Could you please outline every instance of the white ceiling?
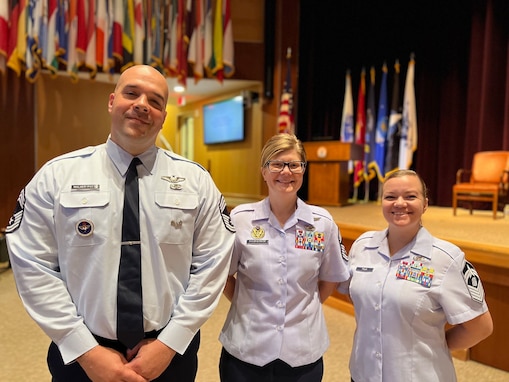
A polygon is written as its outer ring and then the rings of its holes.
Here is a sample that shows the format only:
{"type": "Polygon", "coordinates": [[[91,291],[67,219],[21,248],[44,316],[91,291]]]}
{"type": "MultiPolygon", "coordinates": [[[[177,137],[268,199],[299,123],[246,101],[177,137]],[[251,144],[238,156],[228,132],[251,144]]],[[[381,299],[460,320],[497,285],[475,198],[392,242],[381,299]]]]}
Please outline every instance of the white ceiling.
{"type": "MultiPolygon", "coordinates": [[[[223,94],[252,88],[255,86],[261,83],[257,81],[226,79],[222,83],[215,79],[202,79],[196,83],[193,78],[187,78],[187,89],[182,93],[176,93],[173,89],[178,83],[176,78],[167,77],[168,86],[170,90],[168,103],[172,105],[177,105],[179,96],[184,96],[186,105],[204,99],[209,98],[223,94]]],[[[110,75],[103,73],[97,73],[95,80],[103,82],[114,83],[118,80],[119,75],[115,74],[112,78],[110,75]]],[[[89,78],[89,74],[80,72],[78,76],[85,78],[89,78]]]]}
{"type": "Polygon", "coordinates": [[[177,104],[177,100],[179,96],[184,96],[187,104],[195,102],[202,99],[208,98],[226,93],[231,93],[233,92],[251,88],[261,83],[256,81],[226,79],[222,83],[215,79],[202,79],[196,83],[193,78],[187,78],[187,89],[182,93],[176,93],[173,89],[176,84],[177,86],[177,79],[173,78],[166,78],[170,89],[169,104],[177,104]]]}

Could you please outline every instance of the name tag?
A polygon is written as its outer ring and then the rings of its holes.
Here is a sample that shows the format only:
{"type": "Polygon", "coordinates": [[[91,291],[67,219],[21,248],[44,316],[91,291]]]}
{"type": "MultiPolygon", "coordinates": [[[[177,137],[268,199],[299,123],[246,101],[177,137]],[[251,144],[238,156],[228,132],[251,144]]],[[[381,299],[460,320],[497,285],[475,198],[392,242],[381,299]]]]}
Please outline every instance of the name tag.
{"type": "Polygon", "coordinates": [[[252,240],[247,240],[246,243],[248,245],[268,245],[268,240],[256,239],[250,239],[252,240]]]}
{"type": "Polygon", "coordinates": [[[356,267],[356,271],[359,272],[373,272],[374,268],[370,267],[356,267]]]}
{"type": "Polygon", "coordinates": [[[100,185],[96,184],[82,184],[84,185],[79,184],[77,185],[71,185],[71,190],[74,191],[99,191],[100,189],[100,185]]]}

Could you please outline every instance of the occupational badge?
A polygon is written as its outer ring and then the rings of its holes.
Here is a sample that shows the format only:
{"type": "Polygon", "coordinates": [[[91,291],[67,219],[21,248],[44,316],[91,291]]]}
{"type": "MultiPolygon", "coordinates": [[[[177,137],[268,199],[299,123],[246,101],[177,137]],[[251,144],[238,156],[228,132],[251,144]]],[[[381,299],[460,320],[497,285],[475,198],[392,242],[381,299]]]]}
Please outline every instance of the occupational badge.
{"type": "Polygon", "coordinates": [[[182,183],[186,180],[184,179],[186,178],[174,175],[170,175],[172,176],[162,176],[161,179],[166,181],[170,183],[170,188],[173,190],[181,190],[183,187],[182,183]]]}
{"type": "Polygon", "coordinates": [[[254,226],[251,230],[251,237],[254,239],[249,239],[247,240],[247,244],[254,245],[258,245],[263,244],[261,245],[266,245],[268,244],[268,240],[267,239],[263,239],[265,235],[265,232],[263,228],[259,226],[254,226]]]}
{"type": "Polygon", "coordinates": [[[251,232],[251,236],[255,239],[260,239],[264,237],[265,236],[265,232],[263,228],[259,226],[256,226],[252,228],[251,232]]]}

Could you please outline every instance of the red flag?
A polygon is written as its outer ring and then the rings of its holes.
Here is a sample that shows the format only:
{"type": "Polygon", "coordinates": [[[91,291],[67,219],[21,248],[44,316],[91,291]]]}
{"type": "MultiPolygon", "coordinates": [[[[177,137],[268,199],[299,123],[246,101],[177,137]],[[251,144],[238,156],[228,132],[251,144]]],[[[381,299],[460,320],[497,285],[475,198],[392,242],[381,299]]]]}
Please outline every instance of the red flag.
{"type": "Polygon", "coordinates": [[[86,5],[85,0],[77,0],[76,16],[77,20],[77,30],[76,45],[77,61],[78,67],[85,63],[85,57],[87,48],[88,38],[88,29],[87,20],[86,5]]]}
{"type": "Polygon", "coordinates": [[[205,13],[205,19],[204,42],[204,61],[203,63],[204,69],[209,77],[213,76],[211,69],[208,64],[212,61],[213,41],[213,24],[212,7],[211,0],[206,0],[205,13]]]}
{"type": "Polygon", "coordinates": [[[8,54],[8,36],[9,28],[8,30],[9,18],[9,7],[7,1],[2,1],[4,2],[0,2],[0,72],[5,74],[6,69],[6,65],[8,54]]]}
{"type": "Polygon", "coordinates": [[[107,70],[108,64],[107,50],[108,32],[108,16],[107,11],[106,0],[97,0],[96,31],[96,64],[101,67],[103,71],[107,70]]]}
{"type": "Polygon", "coordinates": [[[122,39],[123,33],[124,13],[123,0],[113,0],[113,17],[112,40],[112,55],[117,61],[122,62],[123,60],[123,52],[122,39]]]}
{"type": "Polygon", "coordinates": [[[7,67],[15,71],[19,77],[24,64],[26,48],[26,40],[25,36],[26,30],[26,0],[14,0],[11,5],[10,16],[11,28],[10,26],[8,49],[8,56],[7,67]]]}
{"type": "Polygon", "coordinates": [[[293,102],[293,98],[291,82],[291,48],[288,48],[287,53],[287,69],[286,78],[284,82],[283,90],[281,98],[279,115],[278,120],[278,133],[285,133],[294,134],[293,102]]]}
{"type": "MultiPolygon", "coordinates": [[[[355,132],[355,143],[364,146],[365,141],[366,119],[365,98],[366,92],[365,71],[366,70],[362,69],[360,82],[359,87],[357,107],[357,114],[355,132]]],[[[358,187],[363,180],[364,170],[364,165],[362,160],[357,160],[359,161],[355,161],[354,174],[354,186],[358,187]]]]}

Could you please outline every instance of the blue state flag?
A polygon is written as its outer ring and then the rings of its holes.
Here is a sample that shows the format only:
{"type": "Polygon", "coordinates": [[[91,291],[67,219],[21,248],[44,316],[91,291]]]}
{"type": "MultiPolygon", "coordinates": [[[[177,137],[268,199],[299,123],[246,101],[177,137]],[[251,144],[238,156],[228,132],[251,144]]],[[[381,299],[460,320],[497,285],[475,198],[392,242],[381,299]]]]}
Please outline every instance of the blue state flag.
{"type": "Polygon", "coordinates": [[[366,111],[366,125],[364,150],[365,172],[364,174],[365,180],[371,180],[376,176],[375,163],[375,149],[376,117],[375,94],[375,68],[371,66],[370,72],[366,111]]]}
{"type": "Polygon", "coordinates": [[[398,168],[399,152],[401,129],[401,123],[402,117],[399,96],[399,78],[400,68],[399,61],[396,61],[393,85],[391,108],[389,116],[389,122],[386,143],[385,175],[398,168]]]}
{"type": "Polygon", "coordinates": [[[382,69],[382,77],[381,82],[379,102],[377,116],[377,120],[375,142],[375,166],[378,178],[382,182],[385,176],[384,168],[385,164],[385,146],[387,134],[387,124],[388,120],[387,105],[387,66],[384,62],[382,69]]]}

